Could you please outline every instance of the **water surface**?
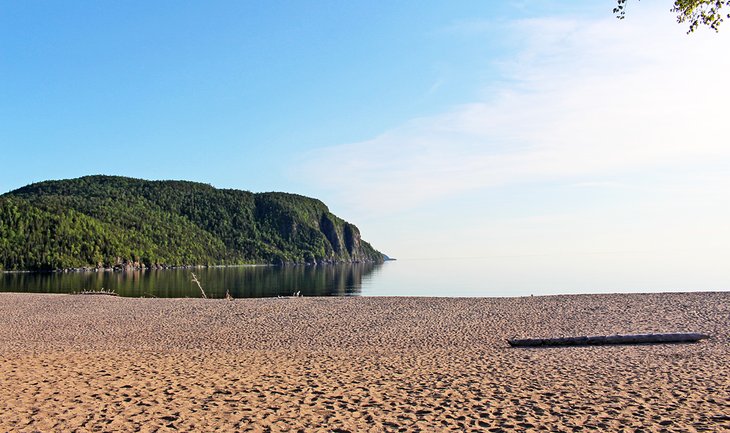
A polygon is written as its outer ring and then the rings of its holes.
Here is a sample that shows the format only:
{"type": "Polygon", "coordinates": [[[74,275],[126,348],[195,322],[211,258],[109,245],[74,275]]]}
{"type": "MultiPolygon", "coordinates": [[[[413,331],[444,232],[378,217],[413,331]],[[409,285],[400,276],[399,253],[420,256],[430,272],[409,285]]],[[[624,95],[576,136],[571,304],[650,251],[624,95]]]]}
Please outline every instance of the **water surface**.
{"type": "MultiPolygon", "coordinates": [[[[722,263],[705,263],[690,268],[683,256],[652,257],[622,254],[574,255],[515,256],[449,259],[403,259],[378,265],[372,264],[278,267],[272,266],[258,266],[194,269],[209,297],[223,297],[228,289],[235,298],[285,296],[300,292],[304,296],[405,296],[492,297],[587,293],[700,291],[725,291],[730,289],[730,269],[722,263]]],[[[25,292],[70,293],[86,290],[113,290],[122,296],[145,297],[200,297],[200,289],[191,281],[191,270],[150,270],[127,272],[46,273],[42,274],[20,273],[0,274],[0,291],[25,292]]]]}
{"type": "Polygon", "coordinates": [[[72,293],[87,291],[112,290],[121,296],[134,297],[201,297],[201,290],[192,280],[192,272],[196,275],[208,297],[221,298],[225,296],[227,289],[234,298],[289,296],[299,293],[304,296],[343,296],[360,294],[363,277],[371,273],[379,265],[367,264],[348,265],[275,267],[267,266],[218,267],[194,269],[147,270],[57,273],[5,273],[0,281],[0,291],[9,292],[72,293]]]}

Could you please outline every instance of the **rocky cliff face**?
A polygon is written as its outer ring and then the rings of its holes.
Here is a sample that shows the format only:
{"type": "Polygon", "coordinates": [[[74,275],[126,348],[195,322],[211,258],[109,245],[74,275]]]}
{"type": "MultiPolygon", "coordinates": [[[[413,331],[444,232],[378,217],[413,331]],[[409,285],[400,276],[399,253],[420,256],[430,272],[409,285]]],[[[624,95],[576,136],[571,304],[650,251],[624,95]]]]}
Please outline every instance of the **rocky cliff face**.
{"type": "Polygon", "coordinates": [[[330,245],[332,250],[330,255],[324,261],[332,261],[365,262],[372,261],[373,253],[372,247],[368,244],[362,241],[359,229],[355,226],[349,223],[343,221],[331,214],[325,212],[320,219],[320,230],[324,235],[330,245]]]}
{"type": "Polygon", "coordinates": [[[341,240],[342,236],[338,232],[336,227],[334,223],[328,214],[322,214],[322,216],[320,219],[320,229],[330,244],[334,253],[337,254],[341,253],[341,240]]]}

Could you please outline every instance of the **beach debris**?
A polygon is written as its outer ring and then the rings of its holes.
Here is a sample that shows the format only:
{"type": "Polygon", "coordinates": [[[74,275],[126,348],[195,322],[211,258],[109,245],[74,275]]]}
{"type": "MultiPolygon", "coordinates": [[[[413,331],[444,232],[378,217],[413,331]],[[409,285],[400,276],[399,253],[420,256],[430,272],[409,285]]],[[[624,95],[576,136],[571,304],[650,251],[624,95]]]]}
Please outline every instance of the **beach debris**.
{"type": "Polygon", "coordinates": [[[118,296],[118,294],[113,290],[105,290],[103,287],[99,290],[85,290],[78,292],[77,293],[77,294],[84,295],[103,295],[114,296],[118,296]]]}
{"type": "Polygon", "coordinates": [[[671,333],[657,334],[652,333],[648,334],[632,334],[600,336],[590,336],[547,338],[507,339],[507,341],[513,347],[537,347],[570,346],[607,345],[648,344],[687,343],[693,343],[703,339],[711,338],[709,335],[697,333],[671,333]]]}
{"type": "Polygon", "coordinates": [[[202,287],[196,275],[192,272],[191,271],[192,278],[193,276],[192,281],[196,283],[201,292],[203,298],[207,299],[207,296],[202,287]]]}

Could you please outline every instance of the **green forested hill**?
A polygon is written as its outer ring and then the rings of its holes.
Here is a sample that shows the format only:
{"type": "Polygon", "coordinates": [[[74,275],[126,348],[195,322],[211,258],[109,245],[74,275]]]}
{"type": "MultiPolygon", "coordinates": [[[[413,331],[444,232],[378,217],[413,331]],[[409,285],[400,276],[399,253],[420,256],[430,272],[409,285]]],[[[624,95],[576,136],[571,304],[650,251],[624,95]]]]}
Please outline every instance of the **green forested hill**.
{"type": "Polygon", "coordinates": [[[239,190],[217,189],[205,184],[183,181],[153,181],[111,176],[89,176],[76,179],[35,183],[0,196],[0,268],[7,270],[36,270],[86,267],[214,265],[253,263],[381,262],[384,256],[361,239],[358,228],[333,215],[320,200],[287,193],[253,193],[239,190]]]}

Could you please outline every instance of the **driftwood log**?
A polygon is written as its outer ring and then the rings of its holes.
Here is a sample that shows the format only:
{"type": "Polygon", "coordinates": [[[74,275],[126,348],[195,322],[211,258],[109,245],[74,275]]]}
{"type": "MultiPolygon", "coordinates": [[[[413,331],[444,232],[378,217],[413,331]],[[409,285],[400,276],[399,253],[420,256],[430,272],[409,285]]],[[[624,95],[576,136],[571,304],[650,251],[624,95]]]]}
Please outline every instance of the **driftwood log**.
{"type": "Polygon", "coordinates": [[[508,343],[514,347],[535,347],[568,346],[604,345],[631,344],[653,344],[676,343],[693,343],[710,337],[708,335],[697,333],[669,333],[667,334],[632,334],[626,335],[592,336],[569,337],[553,338],[508,339],[508,343]]]}

